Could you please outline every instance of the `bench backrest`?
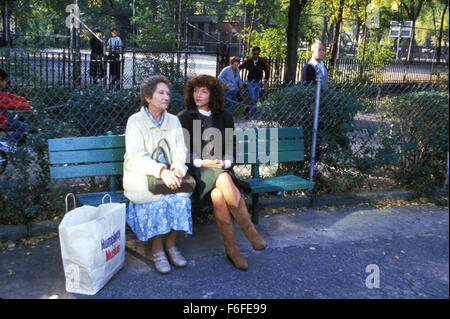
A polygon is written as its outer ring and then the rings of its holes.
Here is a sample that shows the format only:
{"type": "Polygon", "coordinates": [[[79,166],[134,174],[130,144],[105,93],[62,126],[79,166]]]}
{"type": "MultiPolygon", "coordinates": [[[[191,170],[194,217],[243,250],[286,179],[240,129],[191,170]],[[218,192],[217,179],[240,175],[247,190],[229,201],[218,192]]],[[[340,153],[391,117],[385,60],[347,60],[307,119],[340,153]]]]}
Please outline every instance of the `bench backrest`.
{"type": "MultiPolygon", "coordinates": [[[[123,161],[125,150],[125,140],[124,135],[113,135],[111,136],[102,136],[67,138],[48,139],[50,170],[50,177],[54,179],[100,176],[123,175],[123,161]]],[[[284,127],[286,128],[258,129],[254,128],[237,133],[236,165],[252,165],[253,176],[258,177],[258,165],[269,162],[288,162],[303,161],[304,155],[303,131],[301,127],[284,127]]]]}

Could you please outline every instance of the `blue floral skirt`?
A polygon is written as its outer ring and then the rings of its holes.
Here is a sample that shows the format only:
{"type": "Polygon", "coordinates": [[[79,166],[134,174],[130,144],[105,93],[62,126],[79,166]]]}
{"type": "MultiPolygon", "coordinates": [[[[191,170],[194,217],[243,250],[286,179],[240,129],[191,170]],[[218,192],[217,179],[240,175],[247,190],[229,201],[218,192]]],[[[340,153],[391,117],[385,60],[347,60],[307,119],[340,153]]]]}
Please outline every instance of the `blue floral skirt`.
{"type": "Polygon", "coordinates": [[[130,201],[127,211],[126,218],[127,223],[136,235],[137,239],[141,241],[146,241],[152,237],[169,233],[171,230],[184,231],[188,234],[192,234],[191,201],[189,197],[185,197],[174,194],[164,195],[163,199],[142,204],[137,204],[130,201]]]}

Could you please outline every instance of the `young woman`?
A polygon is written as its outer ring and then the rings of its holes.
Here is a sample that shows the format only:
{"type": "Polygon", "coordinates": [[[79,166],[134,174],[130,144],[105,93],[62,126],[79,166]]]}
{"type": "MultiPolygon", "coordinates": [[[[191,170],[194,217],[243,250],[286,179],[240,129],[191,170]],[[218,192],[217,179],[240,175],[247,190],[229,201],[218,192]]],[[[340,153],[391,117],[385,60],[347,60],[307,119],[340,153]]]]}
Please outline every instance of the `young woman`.
{"type": "Polygon", "coordinates": [[[206,196],[210,197],[212,201],[216,220],[225,248],[227,256],[236,268],[243,270],[248,270],[248,263],[238,250],[235,238],[232,217],[236,220],[255,250],[260,250],[266,248],[266,243],[256,230],[250,219],[246,206],[240,191],[248,192],[250,188],[248,184],[236,178],[232,170],[233,156],[230,151],[234,149],[234,145],[226,145],[226,143],[233,143],[234,138],[230,139],[226,133],[226,129],[234,130],[234,123],[231,113],[224,109],[225,98],[221,83],[217,78],[206,75],[200,75],[189,80],[185,88],[185,105],[186,109],[178,114],[181,124],[186,131],[186,145],[190,145],[190,159],[189,170],[196,180],[197,186],[194,195],[202,199],[206,196]],[[221,139],[219,143],[206,134],[204,134],[205,130],[214,128],[219,133],[221,139]],[[198,126],[201,132],[201,143],[195,136],[198,126]],[[220,149],[214,149],[213,144],[220,145],[220,149]]]}
{"type": "Polygon", "coordinates": [[[192,234],[191,202],[189,194],[181,193],[162,195],[153,194],[149,190],[147,176],[152,175],[163,180],[166,186],[174,190],[181,186],[181,180],[188,170],[185,162],[187,150],[184,143],[181,125],[177,117],[167,112],[170,100],[170,88],[171,84],[164,76],[156,75],[148,78],[141,84],[141,100],[142,106],[139,112],[131,116],[128,120],[125,133],[126,151],[124,159],[124,174],[123,179],[124,195],[131,201],[127,210],[127,222],[139,240],[144,241],[151,239],[153,257],[153,261],[158,272],[167,273],[171,271],[169,262],[177,267],[184,267],[187,263],[185,259],[174,245],[178,230],[192,234]],[[157,161],[152,159],[152,155],[161,138],[165,138],[168,143],[170,150],[164,150],[171,155],[172,165],[168,166],[161,151],[157,161]],[[167,255],[164,250],[163,241],[163,235],[166,235],[165,248],[167,255]]]}

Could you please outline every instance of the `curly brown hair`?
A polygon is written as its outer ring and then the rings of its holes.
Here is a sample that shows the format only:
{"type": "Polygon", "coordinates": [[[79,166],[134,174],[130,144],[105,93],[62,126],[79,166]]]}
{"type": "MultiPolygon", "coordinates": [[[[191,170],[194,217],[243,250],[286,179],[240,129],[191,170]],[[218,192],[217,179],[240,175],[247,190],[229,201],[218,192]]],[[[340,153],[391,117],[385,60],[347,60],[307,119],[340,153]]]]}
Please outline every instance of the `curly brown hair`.
{"type": "Polygon", "coordinates": [[[197,109],[194,99],[193,94],[195,88],[205,87],[209,90],[210,94],[210,101],[208,106],[213,114],[215,114],[224,110],[225,100],[223,88],[221,82],[216,78],[212,76],[208,75],[199,75],[188,80],[184,92],[184,101],[186,109],[197,109]]]}

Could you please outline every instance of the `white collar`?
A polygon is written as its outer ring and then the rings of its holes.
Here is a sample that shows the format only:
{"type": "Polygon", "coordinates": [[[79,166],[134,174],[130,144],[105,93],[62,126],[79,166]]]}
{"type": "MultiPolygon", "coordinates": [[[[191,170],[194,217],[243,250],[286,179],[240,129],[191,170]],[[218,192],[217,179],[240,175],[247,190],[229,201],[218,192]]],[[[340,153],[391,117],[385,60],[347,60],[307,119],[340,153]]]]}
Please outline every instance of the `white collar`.
{"type": "Polygon", "coordinates": [[[209,116],[207,117],[211,116],[212,112],[211,111],[207,111],[200,109],[198,109],[199,113],[205,116],[209,116]]]}
{"type": "Polygon", "coordinates": [[[314,65],[315,67],[318,63],[322,68],[324,65],[323,61],[320,61],[320,64],[316,59],[315,60],[313,56],[310,61],[310,63],[314,65]]]}

